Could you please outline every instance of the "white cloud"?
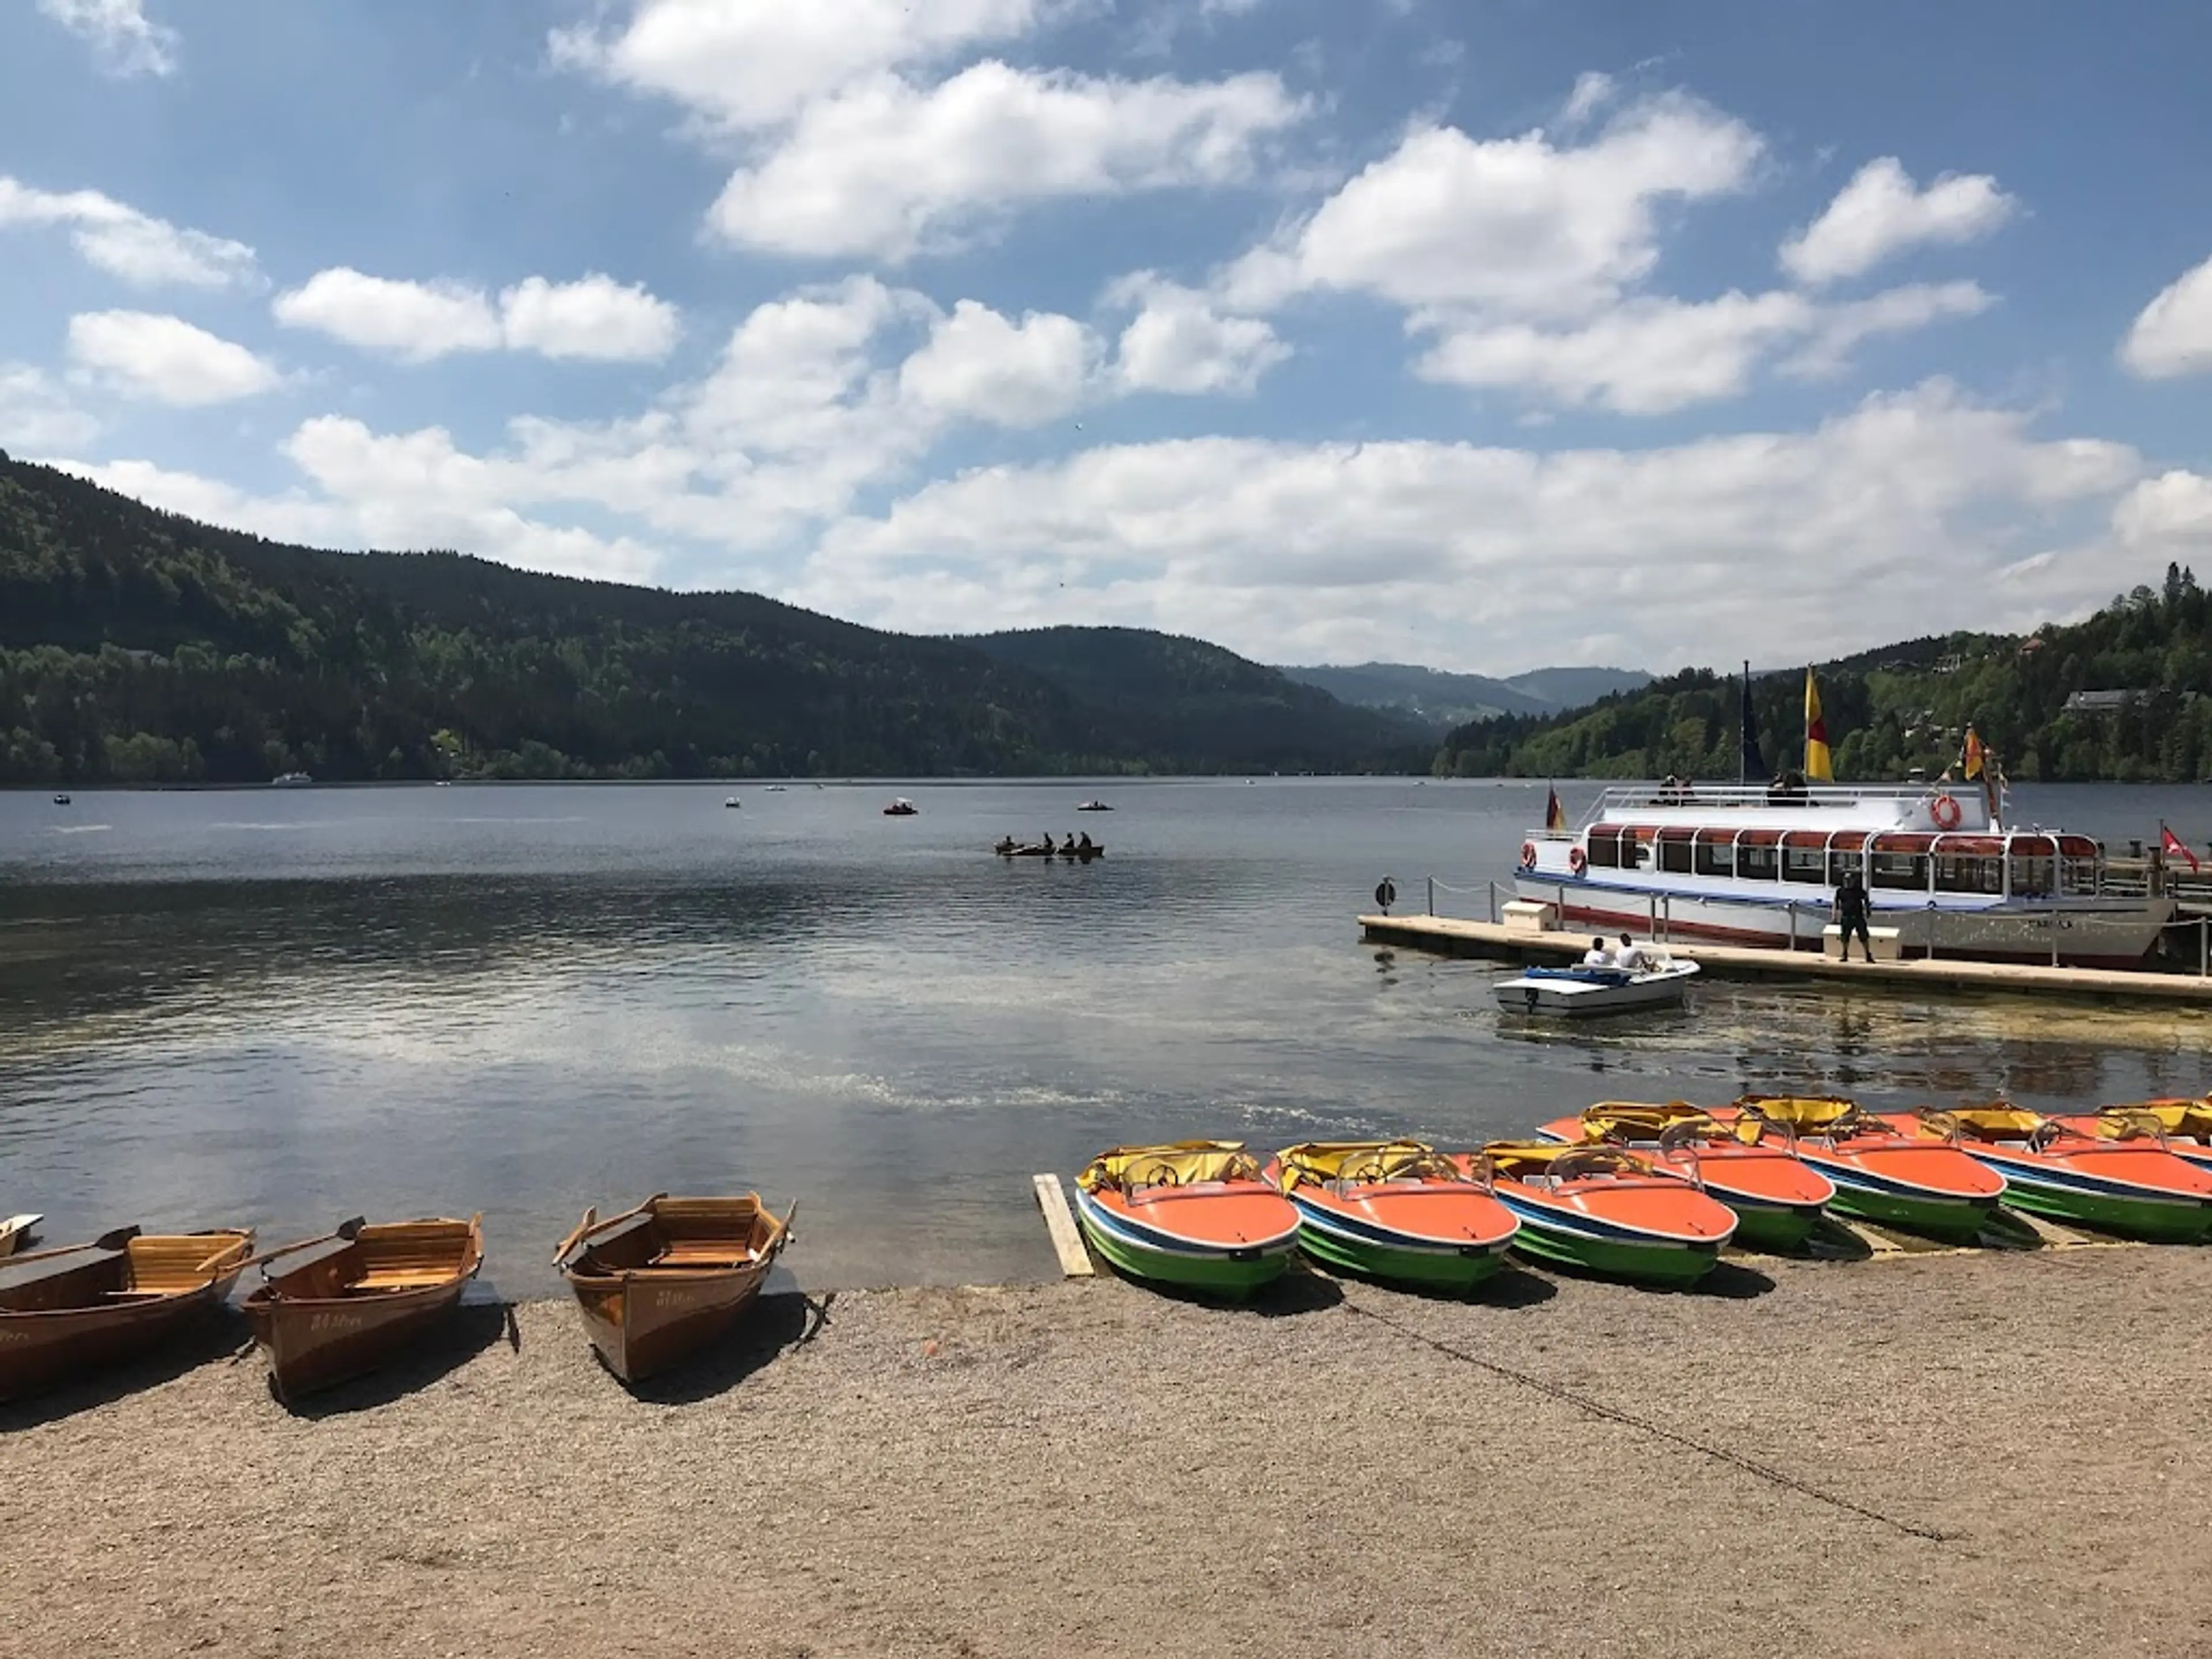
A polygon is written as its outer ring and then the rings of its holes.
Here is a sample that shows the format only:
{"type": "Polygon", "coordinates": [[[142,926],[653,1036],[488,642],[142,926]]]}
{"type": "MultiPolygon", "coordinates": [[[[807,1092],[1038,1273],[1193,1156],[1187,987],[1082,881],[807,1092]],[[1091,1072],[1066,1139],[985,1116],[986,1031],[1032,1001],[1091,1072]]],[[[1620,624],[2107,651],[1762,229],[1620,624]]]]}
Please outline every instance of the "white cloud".
{"type": "Polygon", "coordinates": [[[410,362],[428,362],[455,351],[493,349],[503,342],[499,319],[489,299],[479,290],[445,281],[425,283],[372,276],[348,267],[319,270],[300,288],[280,295],[273,304],[274,317],[283,325],[320,331],[361,349],[390,353],[410,362]]]}
{"type": "Polygon", "coordinates": [[[1774,629],[1817,618],[1838,651],[1893,639],[1899,614],[1923,628],[2005,625],[2101,600],[2114,581],[2109,549],[2086,548],[2018,570],[2058,511],[2116,495],[2136,477],[2141,463],[2124,446],[2034,438],[2023,412],[1979,406],[1939,381],[1904,395],[1875,398],[1812,430],[1718,436],[1650,451],[1534,452],[1424,441],[1305,444],[1213,439],[1103,448],[1047,465],[981,467],[921,488],[882,517],[849,520],[828,531],[793,599],[917,631],[1109,619],[1195,633],[1269,659],[1368,657],[1522,667],[1574,653],[1595,627],[1639,663],[1711,662],[1769,649],[1774,629]],[[2008,571],[2002,594],[1984,586],[2008,571]]]}
{"type": "Polygon", "coordinates": [[[1242,181],[1253,173],[1258,145],[1301,118],[1304,109],[1272,74],[1246,74],[1213,83],[1188,83],[1164,77],[1139,82],[1028,71],[987,60],[926,91],[889,75],[876,76],[806,106],[785,138],[762,161],[734,173],[709,213],[710,228],[734,245],[805,257],[873,257],[894,262],[957,242],[1014,206],[1045,199],[1242,181]]]}
{"type": "Polygon", "coordinates": [[[2154,380],[2212,371],[2212,258],[2185,273],[2153,299],[2135,320],[2120,349],[2121,362],[2134,374],[2154,380]]]}
{"type": "Polygon", "coordinates": [[[1126,390],[1183,394],[1250,393],[1265,374],[1291,355],[1291,349],[1264,319],[1224,314],[1209,296],[1145,271],[1115,283],[1109,296],[1140,307],[1120,336],[1115,373],[1126,390]]]}
{"type": "Polygon", "coordinates": [[[796,115],[809,101],[878,71],[933,61],[974,45],[1010,40],[1027,32],[1039,13],[1037,0],[820,0],[809,3],[729,3],[727,0],[641,0],[623,31],[611,37],[588,27],[555,31],[550,39],[555,60],[634,90],[667,96],[709,118],[745,129],[774,126],[796,115]]]}
{"type": "Polygon", "coordinates": [[[2018,204],[1988,175],[1944,175],[1920,191],[1894,156],[1868,162],[1840,191],[1817,221],[1783,246],[1779,257],[1783,269],[1802,282],[1818,285],[1859,275],[1899,253],[1919,246],[1964,244],[1992,233],[2010,218],[2018,204]]]}
{"type": "Polygon", "coordinates": [[[1659,258],[1655,209],[1666,199],[1701,200],[1743,190],[1762,151],[1761,139],[1744,125],[1684,95],[1666,95],[1626,108],[1590,143],[1563,148],[1540,130],[1514,138],[1479,141],[1454,128],[1422,128],[1346,183],[1302,225],[1237,263],[1224,277],[1224,294],[1245,309],[1267,309],[1302,291],[1331,289],[1369,292],[1411,308],[1480,307],[1538,319],[1581,318],[1613,301],[1652,270],[1659,258]]]}
{"type": "Polygon", "coordinates": [[[146,74],[164,76],[175,70],[178,37],[174,30],[151,21],[144,14],[145,0],[37,0],[40,12],[90,43],[97,60],[106,72],[125,76],[146,74]]]}
{"type": "Polygon", "coordinates": [[[1582,125],[1614,99],[1618,88],[1613,77],[1601,71],[1587,71],[1578,76],[1566,102],[1562,108],[1559,118],[1562,127],[1572,128],[1582,125]]]}
{"type": "Polygon", "coordinates": [[[572,283],[554,283],[535,276],[504,290],[496,303],[482,289],[451,281],[416,282],[375,277],[342,266],[318,272],[299,289],[278,295],[272,308],[280,324],[322,332],[359,348],[389,354],[417,364],[458,352],[506,349],[534,351],[554,360],[653,361],[667,356],[680,328],[678,310],[638,285],[624,285],[596,272],[572,283]]]}
{"type": "Polygon", "coordinates": [[[19,454],[55,453],[89,442],[99,432],[98,422],[72,404],[66,392],[40,368],[23,363],[0,363],[0,448],[19,454]]]}
{"type": "Polygon", "coordinates": [[[73,245],[88,263],[137,287],[173,284],[213,289],[258,282],[254,250],[242,243],[174,226],[94,191],[53,192],[31,187],[11,177],[0,174],[0,227],[61,225],[70,226],[73,245]]]}
{"type": "Polygon", "coordinates": [[[902,397],[924,410],[1011,427],[1030,427],[1064,416],[1080,405],[1096,371],[1099,344],[1086,326],[1062,314],[1030,313],[1018,322],[973,301],[963,300],[933,327],[927,343],[902,364],[898,381],[902,397]]]}
{"type": "Polygon", "coordinates": [[[2114,508],[2112,527],[2124,546],[2171,550],[2174,557],[2184,557],[2192,547],[2200,558],[2212,553],[2212,477],[2179,469],[2139,482],[2114,508]]]}
{"type": "Polygon", "coordinates": [[[1815,376],[1840,371],[1856,345],[1875,336],[1911,331],[1941,320],[1978,316],[1996,301],[1973,281],[1957,281],[1941,284],[1909,284],[1851,302],[1820,306],[1813,312],[1809,342],[1784,367],[1790,373],[1815,376]]]}
{"type": "Polygon", "coordinates": [[[67,343],[69,357],[78,373],[123,395],[187,407],[206,405],[253,395],[276,386],[282,377],[272,366],[245,348],[172,316],[125,311],[80,313],[70,319],[67,343]]]}
{"type": "Polygon", "coordinates": [[[595,272],[571,283],[555,284],[536,276],[503,291],[500,301],[504,343],[512,349],[535,351],[549,358],[629,362],[657,361],[673,349],[680,326],[676,307],[651,295],[642,285],[624,285],[595,272]]]}

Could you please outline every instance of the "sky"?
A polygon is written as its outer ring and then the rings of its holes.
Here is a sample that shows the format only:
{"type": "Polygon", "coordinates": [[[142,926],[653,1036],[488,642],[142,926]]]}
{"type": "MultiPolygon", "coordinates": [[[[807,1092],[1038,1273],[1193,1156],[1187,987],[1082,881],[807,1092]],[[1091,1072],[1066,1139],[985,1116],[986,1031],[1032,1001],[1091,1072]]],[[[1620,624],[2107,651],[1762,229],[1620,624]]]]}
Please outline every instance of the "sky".
{"type": "Polygon", "coordinates": [[[454,549],[536,569],[684,588],[746,588],[868,624],[932,634],[1070,623],[1164,628],[1273,662],[1408,661],[1490,673],[1591,662],[1651,669],[1817,658],[1954,628],[2019,629],[2081,615],[2179,562],[2212,563],[2212,8],[1996,0],[20,0],[0,9],[0,446],[199,519],[332,548],[454,549]]]}

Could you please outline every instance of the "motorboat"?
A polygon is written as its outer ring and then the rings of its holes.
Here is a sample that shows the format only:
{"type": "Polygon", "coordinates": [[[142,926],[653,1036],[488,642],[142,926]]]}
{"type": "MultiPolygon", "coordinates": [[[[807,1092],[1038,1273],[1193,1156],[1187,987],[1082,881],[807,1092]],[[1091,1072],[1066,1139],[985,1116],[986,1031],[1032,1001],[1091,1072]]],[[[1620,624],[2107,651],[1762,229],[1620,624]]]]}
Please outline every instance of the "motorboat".
{"type": "Polygon", "coordinates": [[[554,1261],[575,1297],[589,1340],[607,1368],[625,1382],[639,1382],[676,1364],[727,1334],[752,1304],[779,1254],[790,1239],[791,1214],[780,1220],[765,1207],[757,1192],[734,1196],[687,1198],[656,1194],[633,1209],[602,1220],[592,1209],[556,1249],[554,1261]]]}
{"type": "Polygon", "coordinates": [[[900,797],[884,807],[882,811],[884,816],[900,817],[918,815],[919,809],[909,799],[900,797]]]}
{"type": "Polygon", "coordinates": [[[1680,1006],[1688,984],[1700,972],[1697,962],[1662,957],[1654,966],[1637,969],[1590,966],[1526,969],[1516,975],[1498,981],[1492,988],[1501,1011],[1516,1013],[1580,1017],[1680,1006]]]}
{"type": "Polygon", "coordinates": [[[733,795],[726,798],[724,803],[725,809],[741,809],[741,799],[738,797],[733,795]]]}
{"type": "Polygon", "coordinates": [[[33,1229],[43,1218],[38,1213],[26,1212],[10,1216],[0,1220],[0,1259],[4,1259],[13,1255],[21,1246],[30,1239],[33,1229]]]}
{"type": "Polygon", "coordinates": [[[1880,1115],[1901,1133],[1929,1138],[1954,1147],[2003,1176],[2005,1204],[2058,1222],[2081,1224],[2154,1243],[2197,1243],[2212,1229],[2212,1170],[2173,1154],[2158,1133],[2107,1135],[2001,1102],[1984,1106],[1880,1115]]]}
{"type": "Polygon", "coordinates": [[[1492,1191],[1447,1157],[1417,1139],[1304,1144],[1284,1149],[1263,1172],[1290,1199],[1298,1215],[1300,1249],[1321,1262],[1370,1277],[1433,1289],[1463,1290],[1494,1274],[1520,1224],[1492,1191]]]}
{"type": "Polygon", "coordinates": [[[1458,1161],[1470,1177],[1487,1183],[1520,1224],[1513,1247],[1522,1254],[1586,1272],[1650,1285],[1683,1288],[1706,1275],[1737,1227],[1735,1213],[1691,1179],[1659,1167],[1644,1157],[1617,1146],[1572,1146],[1541,1140],[1494,1142],[1458,1161]]]}
{"type": "Polygon", "coordinates": [[[1079,805],[1075,810],[1079,811],[1092,812],[1110,811],[1114,810],[1110,805],[1097,799],[1092,799],[1079,805]]]}
{"type": "Polygon", "coordinates": [[[1777,1133],[1807,1163],[1831,1178],[1837,1188],[1829,1207],[1842,1214],[1963,1244],[1977,1238],[2006,1192],[2006,1177],[1972,1158],[1956,1145],[1909,1133],[1842,1097],[1743,1096],[1730,1106],[1711,1109],[1711,1116],[1731,1126],[1755,1119],[1762,1134],[1777,1133]]]}
{"type": "Polygon", "coordinates": [[[1567,1144],[1623,1145],[1662,1170],[1696,1180],[1736,1216],[1735,1242],[1757,1249],[1792,1251],[1802,1249],[1836,1192],[1834,1181],[1799,1157],[1786,1134],[1753,1117],[1726,1124],[1688,1102],[1674,1101],[1662,1104],[1607,1102],[1542,1126],[1540,1135],[1567,1144]]]}
{"type": "Polygon", "coordinates": [[[1240,1142],[1196,1140],[1160,1145],[1117,1147],[1098,1155],[1076,1179],[1077,1218],[1090,1244],[1115,1269],[1141,1281],[1233,1298],[1246,1297],[1282,1274],[1299,1239],[1299,1213],[1240,1142]]]}

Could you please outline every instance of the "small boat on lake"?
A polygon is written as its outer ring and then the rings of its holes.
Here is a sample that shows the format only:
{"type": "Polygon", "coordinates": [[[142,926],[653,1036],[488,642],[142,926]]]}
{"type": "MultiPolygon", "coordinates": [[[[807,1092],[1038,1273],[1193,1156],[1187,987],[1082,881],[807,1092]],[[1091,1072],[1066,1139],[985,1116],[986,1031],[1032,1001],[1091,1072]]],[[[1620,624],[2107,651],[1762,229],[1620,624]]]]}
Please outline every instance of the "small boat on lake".
{"type": "Polygon", "coordinates": [[[1494,1274],[1519,1226],[1513,1215],[1490,1190],[1449,1158],[1419,1140],[1300,1144],[1281,1151],[1263,1172],[1290,1200],[1298,1217],[1300,1248],[1320,1261],[1379,1279],[1445,1290],[1463,1290],[1494,1274]]]}
{"type": "Polygon", "coordinates": [[[2003,1176],[2005,1204],[2063,1223],[2080,1224],[2154,1243],[2197,1243],[2212,1230],[2212,1170],[2174,1155],[2156,1133],[2111,1137],[2002,1102],[1980,1107],[1880,1115],[1900,1132],[1952,1146],[2003,1176]]]}
{"type": "Polygon", "coordinates": [[[884,807],[882,811],[884,816],[900,817],[918,815],[919,809],[909,799],[900,797],[884,807]]]}
{"type": "Polygon", "coordinates": [[[36,1213],[27,1212],[10,1216],[0,1221],[0,1260],[11,1255],[30,1238],[32,1231],[42,1217],[36,1213]]]}
{"type": "Polygon", "coordinates": [[[252,1230],[228,1229],[179,1235],[147,1236],[128,1226],[84,1244],[14,1257],[0,1264],[0,1400],[14,1399],[82,1376],[100,1366],[146,1352],[225,1298],[253,1249],[252,1230]]]}
{"type": "Polygon", "coordinates": [[[69,794],[58,793],[52,796],[52,804],[61,806],[65,806],[71,804],[71,798],[69,794]]]}
{"type": "Polygon", "coordinates": [[[791,1214],[780,1220],[752,1194],[685,1199],[658,1194],[629,1212],[601,1220],[592,1209],[556,1252],[555,1263],[576,1297],[587,1336],[606,1367],[624,1382],[641,1382],[726,1335],[753,1301],[790,1235],[791,1214]]]}
{"type": "Polygon", "coordinates": [[[1570,1144],[1624,1145],[1662,1170],[1695,1180],[1735,1214],[1735,1242],[1752,1248],[1790,1251],[1802,1248],[1837,1189],[1832,1179],[1798,1157],[1785,1134],[1749,1117],[1726,1125],[1699,1108],[1678,1101],[1660,1104],[1607,1102],[1589,1107],[1580,1115],[1547,1122],[1538,1133],[1547,1139],[1570,1144]]]}
{"type": "Polygon", "coordinates": [[[1008,838],[994,845],[994,851],[1002,858],[1032,858],[1048,859],[1055,857],[1079,862],[1087,862],[1103,856],[1106,849],[1102,842],[1074,846],[1018,843],[1008,838]]]}
{"type": "Polygon", "coordinates": [[[1736,1227],[1735,1213],[1695,1183],[1620,1146],[1500,1141],[1461,1158],[1462,1166],[1474,1179],[1485,1179],[1521,1224],[1513,1247],[1526,1255],[1597,1274],[1656,1285],[1682,1287],[1694,1283],[1710,1271],[1736,1227]]]}
{"type": "Polygon", "coordinates": [[[1517,975],[1496,981],[1493,993],[1502,1012],[1577,1017],[1680,1006],[1689,981],[1699,973],[1698,964],[1693,961],[1669,962],[1641,970],[1594,967],[1528,968],[1517,975]]]}
{"type": "Polygon", "coordinates": [[[292,771],[279,775],[271,780],[273,785],[283,787],[293,787],[307,785],[313,782],[312,775],[305,771],[292,771]]]}
{"type": "Polygon", "coordinates": [[[288,1400],[361,1376],[394,1358],[453,1311],[483,1260],[480,1215],[465,1221],[436,1218],[369,1224],[355,1218],[325,1237],[304,1241],[261,1258],[264,1281],[242,1304],[281,1396],[288,1400]],[[295,1256],[301,1258],[275,1274],[267,1264],[295,1256]]]}
{"type": "Polygon", "coordinates": [[[1079,805],[1075,810],[1079,811],[1092,812],[1109,811],[1114,810],[1110,805],[1097,799],[1092,799],[1079,805]]]}
{"type": "Polygon", "coordinates": [[[1713,1117],[1732,1125],[1749,1117],[1782,1135],[1802,1159],[1830,1177],[1838,1189],[1829,1206],[1838,1212],[1953,1242],[1972,1243],[2005,1193],[2005,1177],[1978,1162],[1956,1146],[1905,1132],[1844,1098],[1746,1096],[1729,1107],[1712,1109],[1713,1117]]]}
{"type": "Polygon", "coordinates": [[[726,798],[724,803],[725,809],[741,809],[741,799],[738,797],[733,795],[726,798]]]}
{"type": "Polygon", "coordinates": [[[2212,1099],[2167,1097],[2103,1107],[2094,1114],[2061,1115],[2061,1121],[2081,1131],[2112,1139],[2129,1141],[2148,1134],[2159,1139],[2168,1152],[2203,1167],[2212,1168],[2212,1099]]]}
{"type": "Polygon", "coordinates": [[[1110,1265],[1134,1279],[1236,1298],[1248,1296],[1283,1273],[1298,1239],[1299,1214],[1240,1142],[1188,1141],[1164,1145],[1117,1147],[1098,1156],[1076,1179],[1078,1218],[1087,1240],[1110,1265]]]}

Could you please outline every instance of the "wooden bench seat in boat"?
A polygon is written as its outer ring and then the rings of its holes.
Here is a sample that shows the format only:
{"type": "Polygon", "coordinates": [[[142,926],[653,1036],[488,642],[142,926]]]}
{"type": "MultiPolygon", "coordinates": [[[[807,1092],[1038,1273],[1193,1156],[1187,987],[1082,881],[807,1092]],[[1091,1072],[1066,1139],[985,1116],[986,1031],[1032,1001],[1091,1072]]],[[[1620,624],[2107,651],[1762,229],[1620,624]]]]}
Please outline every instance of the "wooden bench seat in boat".
{"type": "Polygon", "coordinates": [[[58,1253],[51,1257],[0,1267],[0,1295],[10,1309],[21,1311],[77,1305],[107,1287],[102,1281],[120,1281],[126,1252],[122,1249],[88,1246],[58,1253]]]}

